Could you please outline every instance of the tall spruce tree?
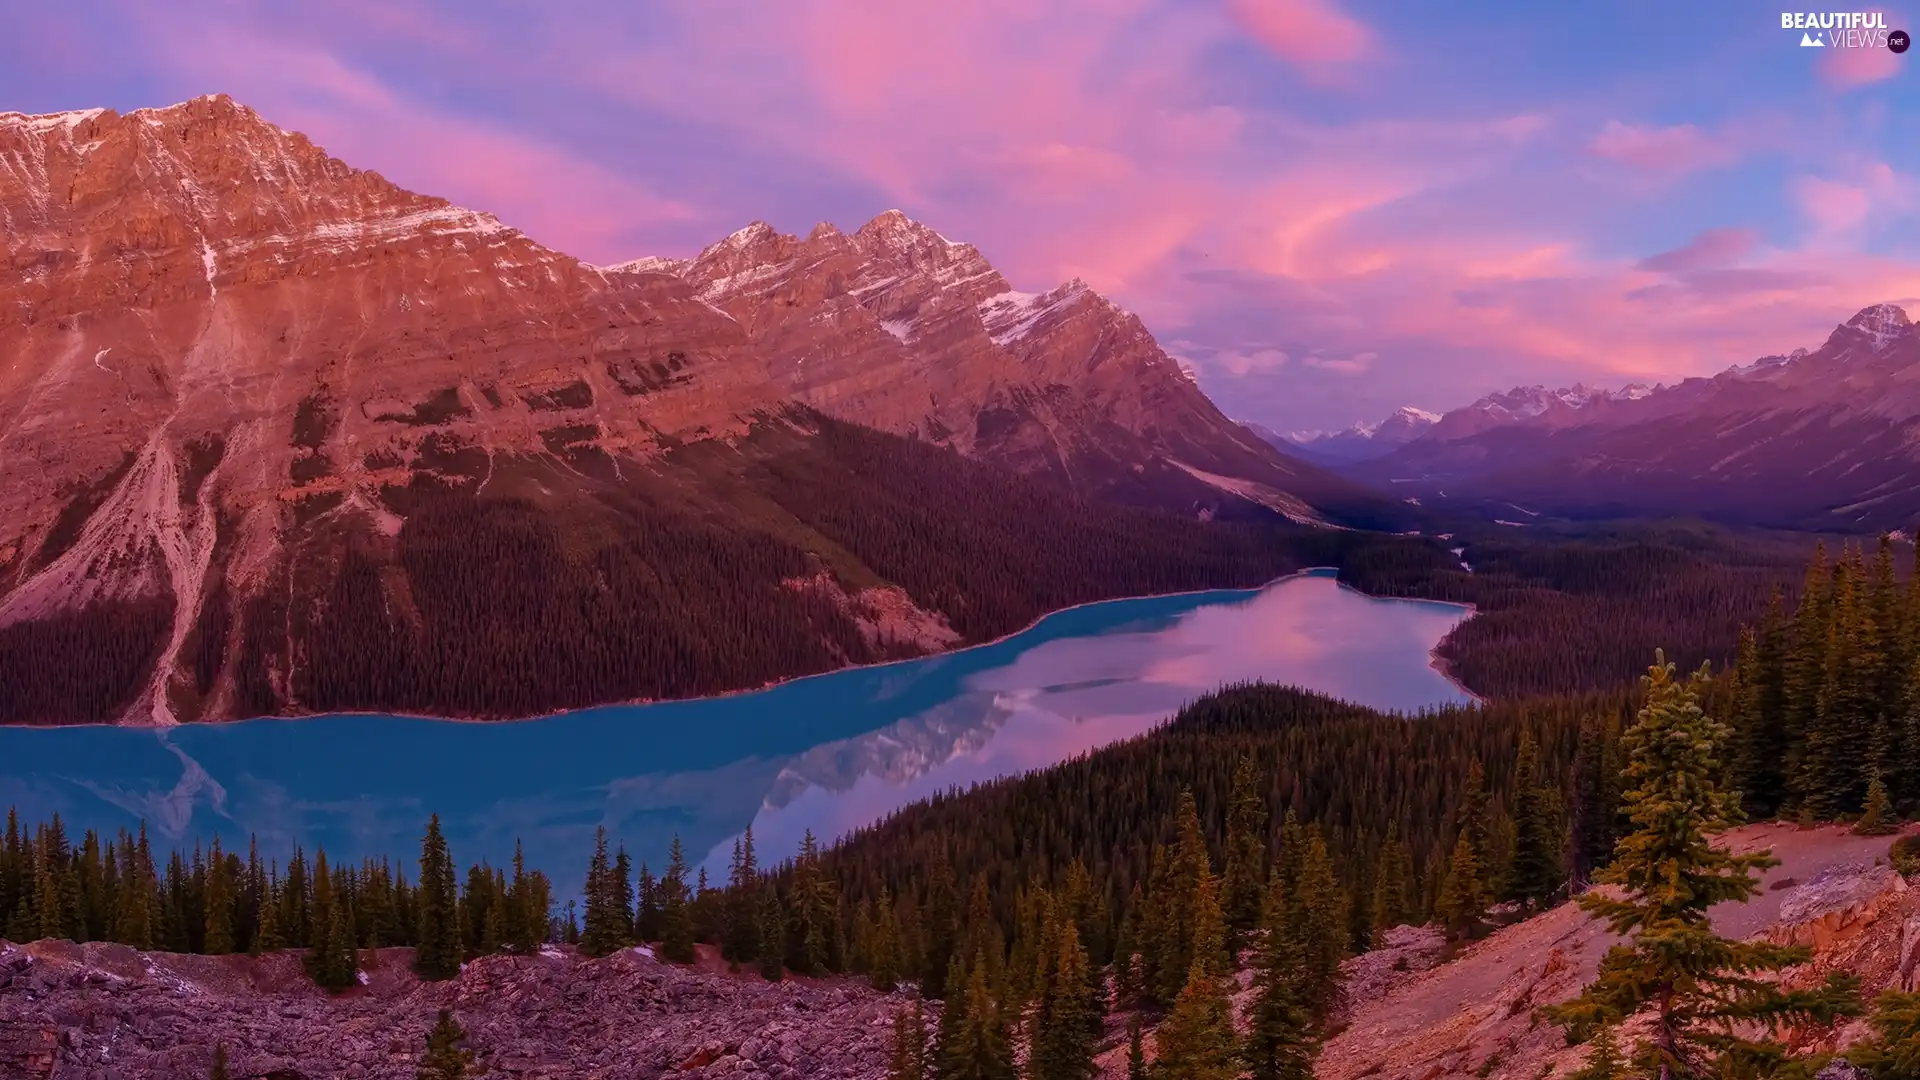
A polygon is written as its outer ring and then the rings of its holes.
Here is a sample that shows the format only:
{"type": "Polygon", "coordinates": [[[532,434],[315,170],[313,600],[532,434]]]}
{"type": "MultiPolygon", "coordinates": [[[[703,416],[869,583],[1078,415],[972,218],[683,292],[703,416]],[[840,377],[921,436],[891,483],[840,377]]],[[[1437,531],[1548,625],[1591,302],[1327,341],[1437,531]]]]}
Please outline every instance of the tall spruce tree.
{"type": "Polygon", "coordinates": [[[920,1000],[916,998],[896,1014],[893,1029],[893,1043],[887,1076],[889,1080],[930,1080],[930,1063],[926,1037],[924,1011],[920,1000]]]}
{"type": "Polygon", "coordinates": [[[1390,822],[1386,836],[1382,844],[1378,870],[1375,875],[1369,909],[1372,942],[1378,946],[1387,930],[1411,922],[1416,917],[1412,893],[1414,871],[1410,847],[1399,837],[1398,822],[1390,822]]]}
{"type": "Polygon", "coordinates": [[[454,866],[436,814],[430,818],[423,840],[419,866],[420,872],[416,910],[419,923],[415,964],[416,973],[424,980],[450,979],[459,974],[462,948],[454,866]]]}
{"type": "Polygon", "coordinates": [[[760,887],[758,917],[761,946],[759,951],[758,970],[763,978],[771,982],[779,982],[783,974],[784,944],[787,922],[787,917],[775,886],[770,882],[760,887]]]}
{"type": "Polygon", "coordinates": [[[1242,755],[1235,766],[1228,811],[1221,890],[1228,934],[1227,949],[1237,954],[1243,935],[1255,928],[1260,921],[1262,892],[1267,873],[1269,811],[1263,794],[1261,777],[1252,756],[1242,755]]]}
{"type": "Polygon", "coordinates": [[[606,956],[626,946],[629,941],[629,923],[621,910],[608,836],[603,825],[595,829],[594,846],[585,880],[585,908],[580,944],[580,950],[588,956],[599,957],[606,956]]]}
{"type": "Polygon", "coordinates": [[[1470,834],[1463,830],[1456,840],[1435,904],[1435,913],[1451,937],[1462,941],[1477,937],[1484,927],[1484,916],[1490,900],[1470,834]]]}
{"type": "Polygon", "coordinates": [[[958,928],[958,900],[953,871],[943,852],[938,852],[935,856],[928,874],[921,925],[923,938],[919,976],[922,992],[928,999],[941,1000],[946,996],[946,973],[956,949],[958,928]]]}
{"type": "Polygon", "coordinates": [[[1791,642],[1784,664],[1784,691],[1783,726],[1787,747],[1783,768],[1788,797],[1784,808],[1800,809],[1812,800],[1813,777],[1809,773],[1807,740],[1819,721],[1820,703],[1827,676],[1826,648],[1830,629],[1829,611],[1834,583],[1834,569],[1827,564],[1825,545],[1819,544],[1807,570],[1795,608],[1790,636],[1791,642]]]}
{"type": "Polygon", "coordinates": [[[1312,1080],[1314,1061],[1318,1052],[1318,1028],[1305,979],[1306,951],[1289,916],[1290,905],[1285,890],[1276,876],[1267,889],[1261,941],[1255,956],[1253,983],[1255,995],[1249,1018],[1249,1030],[1242,1056],[1253,1080],[1312,1080]]]}
{"type": "Polygon", "coordinates": [[[1331,857],[1320,829],[1312,825],[1305,830],[1304,850],[1293,885],[1284,894],[1290,905],[1288,913],[1292,939],[1300,946],[1302,966],[1300,976],[1305,1003],[1317,1020],[1329,1016],[1338,998],[1341,964],[1348,951],[1346,899],[1337,882],[1331,857]]]}
{"type": "Polygon", "coordinates": [[[1546,904],[1565,885],[1564,854],[1564,830],[1558,790],[1542,782],[1539,775],[1539,749],[1530,732],[1522,735],[1512,784],[1515,836],[1513,850],[1505,882],[1503,899],[1518,902],[1530,909],[1546,904]]]}
{"type": "Polygon", "coordinates": [[[1840,975],[1819,989],[1788,991],[1764,975],[1806,961],[1807,949],[1724,939],[1714,933],[1706,912],[1715,903],[1743,900],[1758,893],[1753,871],[1776,863],[1766,854],[1733,855],[1710,845],[1709,835],[1737,818],[1736,794],[1718,786],[1728,729],[1701,710],[1700,694],[1708,679],[1704,668],[1685,684],[1674,679],[1674,667],[1659,653],[1644,683],[1646,703],[1622,739],[1628,755],[1624,801],[1634,831],[1623,837],[1602,881],[1619,887],[1620,895],[1595,890],[1580,897],[1582,907],[1631,940],[1608,951],[1596,981],[1578,998],[1546,1013],[1581,1034],[1616,1023],[1646,1008],[1653,1012],[1653,1030],[1631,1056],[1634,1070],[1649,1076],[1765,1075],[1785,1062],[1786,1052],[1777,1042],[1751,1037],[1753,1026],[1792,1022],[1827,1022],[1857,1006],[1857,982],[1840,975]]]}
{"type": "Polygon", "coordinates": [[[688,868],[682,842],[676,833],[670,848],[669,865],[658,886],[661,896],[662,957],[670,962],[682,964],[692,963],[695,957],[694,925],[686,881],[688,868]]]}
{"type": "Polygon", "coordinates": [[[1095,1074],[1094,1053],[1102,1022],[1101,1002],[1091,992],[1090,965],[1075,925],[1070,919],[1054,918],[1044,934],[1046,953],[1052,958],[1042,966],[1040,984],[1036,989],[1028,1072],[1029,1080],[1087,1080],[1095,1074]]]}
{"type": "Polygon", "coordinates": [[[990,989],[985,962],[975,962],[966,977],[959,1001],[949,1003],[948,1009],[954,1012],[954,1023],[943,1022],[935,1074],[937,1080],[1015,1080],[1017,1075],[1012,1041],[1005,1011],[990,989]]]}
{"type": "Polygon", "coordinates": [[[1187,980],[1156,1034],[1156,1057],[1151,1074],[1155,1080],[1233,1080],[1242,1073],[1224,962],[1214,958],[1224,957],[1224,926],[1215,885],[1210,873],[1200,878],[1192,905],[1195,937],[1190,948],[1191,961],[1187,980]]]}
{"type": "Polygon", "coordinates": [[[722,954],[734,964],[749,963],[757,959],[761,946],[756,898],[760,870],[754,846],[752,829],[749,824],[741,839],[735,842],[726,894],[727,912],[722,954]]]}
{"type": "Polygon", "coordinates": [[[234,952],[236,936],[235,925],[236,886],[228,860],[216,835],[212,843],[206,876],[204,909],[203,951],[210,955],[223,955],[234,952]]]}

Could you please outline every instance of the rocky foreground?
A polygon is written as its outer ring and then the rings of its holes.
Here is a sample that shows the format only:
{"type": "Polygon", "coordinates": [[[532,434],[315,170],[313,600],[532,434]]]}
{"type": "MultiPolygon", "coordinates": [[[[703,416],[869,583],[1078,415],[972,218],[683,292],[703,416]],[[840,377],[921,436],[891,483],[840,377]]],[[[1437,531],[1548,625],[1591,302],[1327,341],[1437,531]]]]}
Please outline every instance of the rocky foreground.
{"type": "Polygon", "coordinates": [[[206,1076],[217,1041],[227,1044],[233,1077],[289,1080],[411,1080],[437,1010],[449,1007],[468,1032],[467,1044],[490,1077],[632,1080],[662,1076],[881,1077],[886,1071],[893,1018],[905,997],[879,994],[855,982],[788,979],[776,985],[709,961],[688,969],[663,963],[640,949],[593,961],[553,949],[532,957],[489,957],[472,962],[455,980],[422,984],[410,974],[411,949],[387,949],[370,956],[363,987],[332,999],[307,981],[293,952],[259,958],[144,954],[119,945],[45,941],[22,946],[0,942],[0,1076],[10,1080],[186,1080],[206,1076]]]}

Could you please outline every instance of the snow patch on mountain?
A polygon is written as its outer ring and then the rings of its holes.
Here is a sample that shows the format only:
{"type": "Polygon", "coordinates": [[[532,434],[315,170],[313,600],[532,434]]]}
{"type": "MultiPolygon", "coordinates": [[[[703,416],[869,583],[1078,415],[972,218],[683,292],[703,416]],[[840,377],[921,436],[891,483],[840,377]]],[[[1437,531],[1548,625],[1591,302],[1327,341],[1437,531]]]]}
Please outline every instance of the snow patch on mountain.
{"type": "Polygon", "coordinates": [[[1028,336],[1047,317],[1075,304],[1091,290],[1077,278],[1048,293],[1033,294],[1009,290],[981,301],[978,309],[994,344],[1004,347],[1028,336]]]}

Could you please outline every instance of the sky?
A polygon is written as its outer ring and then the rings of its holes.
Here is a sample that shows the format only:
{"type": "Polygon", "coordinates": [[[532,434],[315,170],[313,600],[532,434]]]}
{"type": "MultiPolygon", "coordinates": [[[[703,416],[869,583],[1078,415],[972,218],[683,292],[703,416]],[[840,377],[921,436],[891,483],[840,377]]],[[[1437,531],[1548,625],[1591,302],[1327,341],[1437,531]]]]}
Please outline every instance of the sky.
{"type": "MultiPolygon", "coordinates": [[[[1230,415],[1290,431],[1376,420],[1401,404],[1443,410],[1511,385],[1672,381],[1818,342],[1861,306],[1887,300],[1920,309],[1920,50],[1804,48],[1775,5],[1744,0],[1401,3],[1337,0],[335,0],[324,5],[215,0],[71,0],[12,13],[0,42],[0,110],[151,107],[223,91],[354,165],[497,216],[545,244],[597,264],[652,254],[686,256],[756,218],[796,234],[825,219],[849,229],[892,207],[979,248],[1018,288],[1038,292],[1076,275],[1136,313],[1230,415]]],[[[1877,11],[1890,29],[1912,28],[1919,4],[1877,11]]]]}

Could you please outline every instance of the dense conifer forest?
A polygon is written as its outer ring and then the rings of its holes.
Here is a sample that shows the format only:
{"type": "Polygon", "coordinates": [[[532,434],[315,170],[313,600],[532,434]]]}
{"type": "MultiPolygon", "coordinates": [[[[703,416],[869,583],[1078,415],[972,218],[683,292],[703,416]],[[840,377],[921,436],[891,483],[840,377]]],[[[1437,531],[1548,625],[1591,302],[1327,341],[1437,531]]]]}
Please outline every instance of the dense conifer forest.
{"type": "MultiPolygon", "coordinates": [[[[1277,521],[1223,522],[1093,503],[932,446],[810,416],[804,430],[768,422],[737,448],[695,443],[628,474],[552,459],[467,463],[467,474],[423,474],[390,505],[405,515],[397,537],[385,536],[351,515],[320,516],[296,526],[268,587],[240,591],[217,565],[188,653],[201,699],[224,674],[244,715],[363,709],[510,718],[611,701],[704,695],[901,655],[910,647],[864,635],[845,594],[891,583],[972,643],[1014,632],[1051,610],[1096,599],[1213,587],[1249,587],[1308,566],[1337,567],[1343,581],[1369,593],[1472,602],[1480,611],[1442,645],[1452,674],[1480,695],[1508,697],[1605,689],[1634,679],[1648,641],[1673,641],[1680,663],[1731,658],[1740,626],[1759,623],[1770,588],[1795,588],[1804,546],[1676,529],[1566,537],[1501,528],[1450,539],[1318,529],[1277,521]]],[[[0,627],[0,723],[113,721],[141,686],[167,633],[170,603],[92,607],[57,619],[0,627]]],[[[191,719],[198,703],[178,700],[176,712],[191,719]]]]}

